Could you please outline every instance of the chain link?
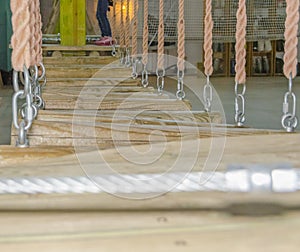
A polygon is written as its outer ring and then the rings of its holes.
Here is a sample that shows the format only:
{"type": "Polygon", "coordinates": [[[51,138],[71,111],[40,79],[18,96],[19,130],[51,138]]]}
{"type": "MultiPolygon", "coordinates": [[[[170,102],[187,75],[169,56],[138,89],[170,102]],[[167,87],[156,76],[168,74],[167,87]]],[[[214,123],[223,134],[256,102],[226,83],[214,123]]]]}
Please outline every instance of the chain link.
{"type": "Polygon", "coordinates": [[[210,82],[210,78],[208,74],[206,84],[204,87],[203,91],[204,107],[204,108],[206,112],[211,112],[212,100],[213,100],[212,93],[212,87],[210,82]]]}
{"type": "Polygon", "coordinates": [[[143,87],[145,88],[148,87],[149,83],[148,73],[147,69],[147,65],[144,65],[143,68],[142,74],[142,78],[141,82],[143,87]]]}
{"type": "Polygon", "coordinates": [[[132,60],[132,75],[131,75],[133,79],[137,79],[138,75],[137,70],[137,64],[140,62],[137,58],[133,57],[132,60]]]}
{"type": "Polygon", "coordinates": [[[116,57],[117,53],[116,50],[116,45],[114,45],[116,44],[112,45],[112,50],[111,55],[114,57],[116,57]]]}
{"type": "Polygon", "coordinates": [[[242,127],[243,126],[246,119],[245,118],[245,100],[244,96],[246,91],[246,85],[244,84],[240,84],[236,82],[235,85],[235,120],[236,124],[238,127],[242,127]],[[242,86],[242,90],[240,92],[239,90],[239,86],[242,86]]]}
{"type": "Polygon", "coordinates": [[[290,76],[288,86],[288,91],[285,93],[284,97],[283,108],[283,113],[281,122],[284,129],[288,132],[294,132],[298,124],[298,120],[296,114],[296,96],[292,89],[293,89],[292,76],[291,74],[290,76]],[[291,105],[292,105],[291,108],[292,107],[290,112],[290,106],[291,105]]]}
{"type": "Polygon", "coordinates": [[[42,82],[44,86],[46,82],[45,69],[44,64],[40,64],[40,68],[37,66],[30,67],[28,70],[25,66],[23,72],[13,71],[13,85],[15,93],[13,94],[12,101],[12,111],[13,123],[14,127],[18,130],[18,138],[16,142],[16,146],[21,147],[29,147],[29,142],[27,138],[27,131],[31,128],[33,121],[36,117],[38,113],[38,109],[44,107],[44,102],[41,95],[41,88],[40,82],[42,82]],[[20,89],[19,83],[23,83],[24,89],[20,89]],[[23,118],[19,123],[19,114],[23,118]],[[22,103],[21,107],[18,111],[18,105],[22,103]],[[25,100],[23,103],[18,101],[25,100]],[[41,76],[39,74],[41,68],[41,76]]]}
{"type": "Polygon", "coordinates": [[[157,80],[157,89],[159,94],[161,95],[163,91],[164,87],[165,70],[166,69],[158,69],[156,70],[157,80]]]}
{"type": "Polygon", "coordinates": [[[183,89],[184,87],[184,80],[183,82],[184,76],[184,71],[180,70],[178,70],[177,73],[178,82],[177,85],[177,89],[176,96],[178,100],[183,100],[185,97],[185,93],[183,89]]]}
{"type": "Polygon", "coordinates": [[[126,50],[125,63],[126,67],[130,67],[131,65],[131,56],[130,49],[128,48],[126,48],[126,50]]]}

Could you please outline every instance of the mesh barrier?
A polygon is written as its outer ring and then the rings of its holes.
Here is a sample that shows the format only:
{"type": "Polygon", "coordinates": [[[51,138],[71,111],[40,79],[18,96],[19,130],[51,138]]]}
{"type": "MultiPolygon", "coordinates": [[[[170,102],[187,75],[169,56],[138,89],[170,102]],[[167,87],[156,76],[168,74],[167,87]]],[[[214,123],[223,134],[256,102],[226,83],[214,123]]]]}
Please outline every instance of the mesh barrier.
{"type": "MultiPolygon", "coordinates": [[[[255,41],[263,39],[275,40],[283,38],[284,30],[285,15],[286,2],[283,0],[249,0],[247,3],[247,14],[248,18],[247,31],[247,41],[255,41]]],[[[238,0],[213,0],[213,17],[214,23],[213,38],[214,42],[235,42],[236,22],[236,13],[238,6],[238,0]]],[[[194,0],[186,0],[185,5],[186,33],[186,39],[203,40],[204,1],[194,0]]],[[[165,0],[165,35],[166,41],[177,41],[177,35],[178,0],[165,0]]],[[[158,16],[159,12],[158,5],[159,0],[151,0],[149,3],[149,34],[155,42],[158,26],[158,16]]],[[[143,14],[143,5],[144,1],[140,1],[139,4],[140,20],[142,20],[143,14]]],[[[140,24],[139,31],[139,35],[142,36],[142,24],[140,24]]]]}
{"type": "MultiPolygon", "coordinates": [[[[286,15],[285,12],[286,2],[282,0],[254,0],[250,1],[247,1],[247,41],[255,41],[263,39],[267,39],[274,40],[283,38],[284,30],[284,24],[286,15]]],[[[236,14],[238,6],[238,0],[214,0],[213,3],[214,37],[214,41],[219,42],[232,42],[235,40],[236,22],[236,14]]]]}

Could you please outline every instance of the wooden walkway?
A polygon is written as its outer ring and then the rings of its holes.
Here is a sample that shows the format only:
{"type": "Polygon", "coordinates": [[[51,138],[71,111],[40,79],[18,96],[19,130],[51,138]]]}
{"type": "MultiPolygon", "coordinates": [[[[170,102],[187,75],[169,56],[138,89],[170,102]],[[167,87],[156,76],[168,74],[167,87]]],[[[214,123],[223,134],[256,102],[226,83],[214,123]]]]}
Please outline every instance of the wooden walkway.
{"type": "MultiPolygon", "coordinates": [[[[30,149],[19,149],[14,146],[17,131],[12,130],[12,146],[0,146],[0,178],[22,177],[75,176],[86,176],[81,163],[94,166],[98,155],[116,171],[122,174],[141,173],[165,173],[174,162],[184,143],[188,150],[181,160],[183,171],[194,158],[193,146],[200,146],[192,171],[201,171],[207,162],[207,158],[216,148],[221,150],[220,158],[216,157],[216,171],[225,171],[230,164],[260,164],[289,163],[295,167],[300,167],[299,155],[300,151],[300,134],[287,134],[276,131],[236,128],[229,125],[225,131],[223,126],[216,126],[212,134],[210,126],[212,122],[217,125],[222,122],[219,113],[191,112],[189,101],[178,101],[168,95],[158,95],[153,88],[141,88],[139,81],[130,79],[130,70],[117,65],[112,57],[82,57],[45,58],[48,83],[43,93],[46,103],[46,109],[40,112],[29,133],[30,149]],[[152,149],[163,149],[159,161],[147,165],[131,162],[131,157],[143,161],[143,153],[148,150],[150,145],[152,149]],[[104,70],[99,67],[110,63],[112,67],[104,70]],[[120,153],[129,153],[126,160],[120,153]],[[78,150],[82,151],[80,161],[78,157],[78,150]]],[[[177,193],[172,192],[146,200],[132,200],[103,193],[62,195],[57,194],[15,195],[0,195],[0,220],[2,227],[0,234],[0,251],[40,251],[41,247],[46,251],[139,251],[143,252],[178,251],[254,251],[272,252],[285,250],[298,252],[299,244],[300,216],[298,212],[288,212],[300,209],[299,192],[287,194],[250,194],[215,192],[177,193]],[[253,215],[262,215],[254,219],[253,215]]],[[[149,152],[147,159],[156,159],[155,153],[149,152]]]]}

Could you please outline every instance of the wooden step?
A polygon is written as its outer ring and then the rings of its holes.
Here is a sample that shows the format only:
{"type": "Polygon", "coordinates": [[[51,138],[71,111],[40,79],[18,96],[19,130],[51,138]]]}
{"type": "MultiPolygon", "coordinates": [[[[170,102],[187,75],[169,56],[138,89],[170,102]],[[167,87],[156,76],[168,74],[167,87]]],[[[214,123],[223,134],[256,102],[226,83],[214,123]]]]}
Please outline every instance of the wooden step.
{"type": "MultiPolygon", "coordinates": [[[[283,205],[292,208],[298,206],[299,192],[286,194],[262,194],[229,193],[211,192],[201,192],[197,193],[168,193],[150,200],[136,201],[123,199],[105,194],[93,195],[89,194],[79,195],[39,195],[35,196],[21,195],[0,195],[1,203],[0,209],[31,210],[63,210],[67,209],[88,210],[110,210],[114,209],[119,210],[138,210],[163,209],[167,210],[176,209],[220,209],[225,208],[232,203],[246,204],[250,202],[270,203],[283,205]]],[[[227,138],[225,148],[216,171],[225,171],[230,164],[262,164],[289,163],[294,167],[300,167],[300,159],[298,158],[300,150],[300,134],[258,134],[254,134],[227,138]]],[[[30,162],[29,157],[39,152],[34,148],[20,150],[21,154],[17,154],[19,149],[10,147],[8,152],[6,147],[0,147],[0,153],[3,153],[3,157],[11,157],[0,161],[0,170],[2,177],[51,176],[80,176],[85,175],[74,152],[67,156],[47,158],[40,162],[34,159],[30,162]]],[[[116,171],[122,174],[145,173],[158,173],[165,172],[174,162],[184,142],[180,141],[154,145],[153,148],[165,148],[160,159],[153,163],[144,166],[130,161],[131,157],[136,157],[136,152],[132,152],[132,147],[125,147],[120,150],[115,149],[100,151],[96,150],[82,154],[80,158],[92,166],[95,162],[95,157],[101,154],[103,161],[108,163],[116,171]],[[126,161],[121,155],[119,151],[131,153],[126,161]]],[[[184,141],[185,146],[193,146],[198,143],[201,148],[193,170],[201,172],[211,150],[212,138],[204,138],[184,141]]],[[[183,163],[190,164],[194,154],[191,150],[181,157],[183,163]]],[[[156,157],[157,153],[148,153],[150,160],[156,157]]],[[[48,147],[40,147],[47,156],[48,147]]],[[[183,172],[186,167],[182,166],[183,172]]],[[[93,167],[97,170],[98,166],[93,167]]]]}
{"type": "Polygon", "coordinates": [[[113,87],[117,86],[134,87],[140,85],[141,81],[139,79],[135,80],[130,78],[129,79],[125,79],[121,77],[119,78],[115,78],[111,77],[107,78],[103,77],[105,78],[47,78],[47,83],[46,88],[57,87],[75,87],[92,86],[109,86],[113,87]]]}
{"type": "Polygon", "coordinates": [[[105,65],[118,61],[119,59],[115,57],[109,56],[100,56],[96,57],[88,56],[87,57],[83,56],[81,57],[72,56],[68,57],[63,57],[59,58],[55,57],[44,57],[43,59],[43,63],[47,69],[48,66],[59,65],[61,65],[66,67],[70,65],[105,65]]]}
{"type": "Polygon", "coordinates": [[[47,78],[92,78],[90,77],[97,78],[110,78],[108,77],[116,78],[120,78],[127,79],[131,78],[131,73],[132,73],[131,69],[123,67],[113,66],[111,66],[107,68],[101,68],[100,66],[96,65],[92,65],[84,67],[80,66],[81,65],[75,66],[71,65],[73,66],[63,67],[54,67],[48,66],[46,69],[46,74],[47,78]]]}

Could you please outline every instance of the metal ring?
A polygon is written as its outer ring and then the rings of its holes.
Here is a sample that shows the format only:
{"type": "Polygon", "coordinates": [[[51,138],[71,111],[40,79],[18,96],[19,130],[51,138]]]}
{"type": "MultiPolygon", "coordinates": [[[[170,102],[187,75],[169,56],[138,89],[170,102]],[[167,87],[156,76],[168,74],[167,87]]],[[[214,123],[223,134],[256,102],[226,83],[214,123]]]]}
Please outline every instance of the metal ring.
{"type": "Polygon", "coordinates": [[[165,75],[165,69],[158,69],[157,67],[156,71],[156,75],[159,77],[164,77],[165,75]]]}
{"type": "MultiPolygon", "coordinates": [[[[25,119],[26,113],[27,103],[24,103],[22,106],[22,108],[20,110],[21,115],[23,119],[25,119]]],[[[32,104],[33,112],[32,114],[33,118],[37,118],[36,117],[38,113],[38,108],[36,104],[32,104]]],[[[27,127],[29,128],[31,127],[26,126],[27,129],[27,127]]]]}
{"type": "Polygon", "coordinates": [[[41,76],[38,77],[38,81],[40,81],[45,77],[46,71],[44,64],[41,62],[39,64],[40,68],[41,66],[42,72],[41,76]]]}
{"type": "Polygon", "coordinates": [[[182,90],[178,90],[176,93],[176,95],[177,99],[182,100],[185,98],[185,92],[182,90]]]}
{"type": "Polygon", "coordinates": [[[136,72],[132,72],[132,75],[131,75],[133,79],[137,79],[138,75],[138,73],[136,72]]]}
{"type": "Polygon", "coordinates": [[[298,124],[298,120],[296,116],[294,116],[290,113],[283,115],[282,118],[281,122],[284,129],[288,132],[293,132],[297,126],[298,124]]]}

